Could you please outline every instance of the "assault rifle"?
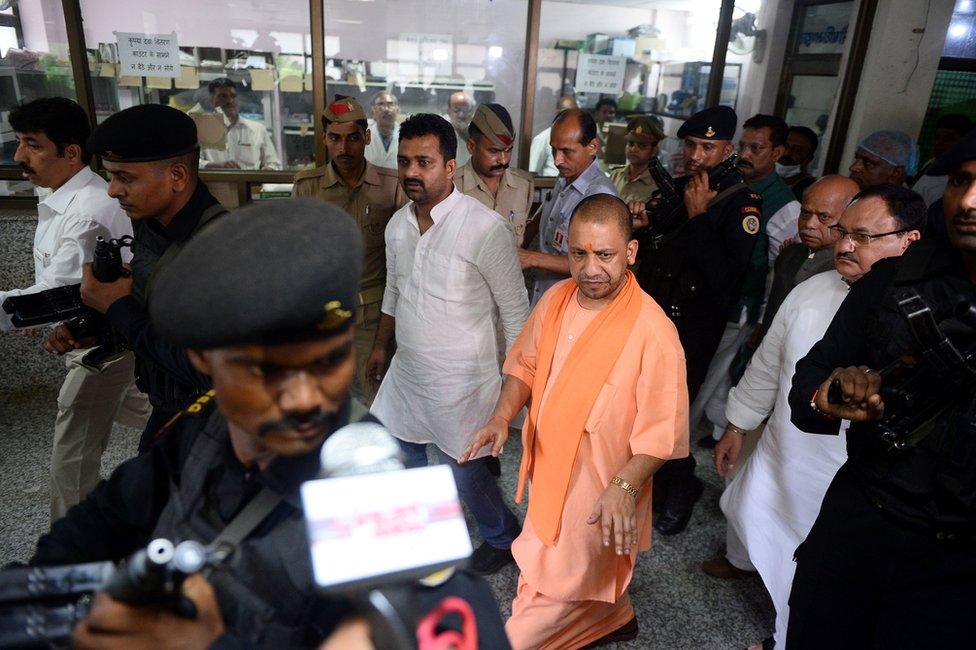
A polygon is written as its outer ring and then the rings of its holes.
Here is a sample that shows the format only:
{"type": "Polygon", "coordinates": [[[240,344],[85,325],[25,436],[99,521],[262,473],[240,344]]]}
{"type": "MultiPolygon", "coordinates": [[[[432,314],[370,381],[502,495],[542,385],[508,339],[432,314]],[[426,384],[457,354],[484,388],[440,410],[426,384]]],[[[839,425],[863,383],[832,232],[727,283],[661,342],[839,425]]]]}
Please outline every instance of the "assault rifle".
{"type": "Polygon", "coordinates": [[[110,561],[50,567],[15,567],[0,571],[0,648],[67,648],[73,627],[88,615],[92,594],[102,590],[117,600],[133,606],[167,608],[186,618],[193,618],[197,615],[193,603],[182,595],[181,588],[185,577],[221,562],[222,555],[194,541],[184,541],[175,546],[170,540],[159,538],[135,553],[117,569],[110,561]]]}
{"type": "MultiPolygon", "coordinates": [[[[646,206],[649,221],[648,234],[650,239],[649,244],[651,248],[658,248],[664,239],[679,228],[687,219],[684,203],[684,191],[693,176],[689,175],[673,178],[657,157],[652,157],[649,167],[649,171],[658,188],[646,206]]],[[[734,153],[709,171],[709,186],[713,191],[720,192],[741,182],[742,178],[738,171],[737,164],[739,159],[738,155],[734,153]]]]}
{"type": "MultiPolygon", "coordinates": [[[[934,317],[932,310],[915,290],[907,289],[897,296],[897,304],[917,345],[917,353],[900,358],[880,370],[881,386],[879,393],[884,403],[884,414],[877,424],[882,438],[898,451],[915,445],[931,431],[937,420],[948,409],[965,401],[972,401],[976,388],[976,306],[967,299],[961,299],[954,308],[952,321],[944,321],[946,330],[953,334],[956,342],[952,341],[934,317]],[[961,342],[969,343],[969,347],[961,348],[961,342]]],[[[840,381],[835,379],[828,389],[828,402],[835,404],[844,404],[840,381]]]]}
{"type": "MultiPolygon", "coordinates": [[[[122,342],[103,315],[84,305],[80,295],[80,283],[54,288],[36,293],[10,297],[0,305],[11,317],[12,324],[16,327],[29,327],[53,323],[63,322],[76,340],[95,336],[99,344],[82,357],[82,363],[95,368],[124,350],[122,342]]],[[[107,240],[99,235],[93,255],[93,275],[100,282],[112,282],[129,273],[122,265],[121,249],[132,245],[132,236],[107,240]]]]}

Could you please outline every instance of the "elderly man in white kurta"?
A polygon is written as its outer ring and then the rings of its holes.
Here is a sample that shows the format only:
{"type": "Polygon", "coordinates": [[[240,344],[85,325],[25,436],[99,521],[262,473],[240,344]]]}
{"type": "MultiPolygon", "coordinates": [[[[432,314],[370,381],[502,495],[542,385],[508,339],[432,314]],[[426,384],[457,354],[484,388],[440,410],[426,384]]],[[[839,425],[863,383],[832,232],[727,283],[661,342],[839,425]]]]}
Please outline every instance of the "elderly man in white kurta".
{"type": "Polygon", "coordinates": [[[825,491],[846,457],[846,436],[817,436],[804,433],[791,424],[788,397],[796,364],[822,338],[852,283],[868,272],[878,259],[901,255],[907,246],[919,236],[918,230],[897,231],[906,225],[894,217],[883,198],[858,194],[834,227],[841,237],[834,247],[836,269],[818,274],[798,285],[785,299],[738,385],[730,390],[725,414],[729,424],[715,451],[715,463],[720,475],[725,476],[736,462],[744,435],[770,417],[755,450],[725,489],[719,504],[728,521],[726,558],[740,571],[754,567],[759,572],[776,608],[775,647],[784,647],[789,613],[788,601],[795,568],[793,553],[806,536],[817,517],[825,491]],[[855,243],[854,238],[868,239],[868,243],[855,243]],[[893,235],[878,237],[877,232],[893,235]]]}
{"type": "MultiPolygon", "coordinates": [[[[475,518],[485,543],[473,554],[472,567],[481,573],[492,573],[511,561],[511,544],[520,531],[518,520],[505,504],[483,451],[481,459],[460,465],[455,461],[470,441],[470,437],[489,417],[501,387],[495,312],[508,350],[515,341],[528,315],[528,299],[514,242],[506,219],[453,187],[455,138],[452,126],[437,115],[417,114],[401,124],[398,158],[400,180],[412,201],[395,213],[386,228],[387,281],[374,354],[382,356],[385,333],[393,323],[397,348],[370,409],[400,441],[409,467],[427,465],[426,444],[436,444],[441,461],[453,467],[460,496],[475,518]]],[[[375,372],[376,364],[367,363],[366,373],[375,372]]]]}

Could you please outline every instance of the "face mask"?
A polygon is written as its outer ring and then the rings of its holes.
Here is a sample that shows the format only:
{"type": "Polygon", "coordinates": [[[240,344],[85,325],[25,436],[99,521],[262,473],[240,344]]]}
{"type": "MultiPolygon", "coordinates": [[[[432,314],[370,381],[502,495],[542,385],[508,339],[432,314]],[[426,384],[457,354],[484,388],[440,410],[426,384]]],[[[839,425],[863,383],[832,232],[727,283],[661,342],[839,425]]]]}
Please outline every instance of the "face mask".
{"type": "Polygon", "coordinates": [[[783,178],[789,178],[798,174],[801,173],[801,165],[782,165],[779,163],[775,163],[775,168],[778,175],[783,178]]]}

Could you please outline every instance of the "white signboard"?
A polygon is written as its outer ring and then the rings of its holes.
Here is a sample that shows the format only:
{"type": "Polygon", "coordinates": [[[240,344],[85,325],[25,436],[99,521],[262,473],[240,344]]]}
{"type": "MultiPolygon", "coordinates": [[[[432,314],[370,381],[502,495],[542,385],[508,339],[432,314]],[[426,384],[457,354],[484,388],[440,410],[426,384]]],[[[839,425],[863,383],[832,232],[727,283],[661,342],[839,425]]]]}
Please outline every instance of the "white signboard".
{"type": "Polygon", "coordinates": [[[797,54],[842,54],[846,44],[853,6],[854,2],[839,2],[829,4],[813,5],[806,8],[798,40],[797,54]]]}
{"type": "Polygon", "coordinates": [[[625,57],[581,53],[578,58],[575,89],[579,93],[597,93],[618,95],[622,93],[626,63],[625,57]]]}
{"type": "Polygon", "coordinates": [[[181,74],[180,58],[176,33],[164,34],[149,34],[116,32],[117,42],[120,64],[120,76],[165,77],[179,78],[181,74]]]}

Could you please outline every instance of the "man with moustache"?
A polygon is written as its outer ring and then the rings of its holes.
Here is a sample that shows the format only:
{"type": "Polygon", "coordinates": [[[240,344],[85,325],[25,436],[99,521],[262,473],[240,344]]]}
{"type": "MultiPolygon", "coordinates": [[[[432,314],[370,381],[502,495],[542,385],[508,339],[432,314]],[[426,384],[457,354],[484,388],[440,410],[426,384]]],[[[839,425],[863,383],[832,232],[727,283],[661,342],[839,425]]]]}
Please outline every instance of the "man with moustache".
{"type": "MultiPolygon", "coordinates": [[[[704,572],[717,577],[736,577],[757,569],[776,608],[775,646],[785,647],[789,612],[788,599],[793,577],[793,552],[810,530],[831,479],[846,458],[843,436],[813,436],[803,433],[790,422],[789,389],[797,361],[823,336],[835,312],[846,297],[850,286],[864,276],[881,259],[900,256],[920,237],[926,211],[918,196],[898,186],[880,186],[858,193],[833,228],[842,235],[833,247],[836,269],[816,275],[793,289],[772,321],[770,329],[737,385],[730,390],[726,409],[727,427],[713,454],[718,475],[726,477],[737,462],[745,436],[769,418],[755,450],[724,490],[720,504],[728,522],[725,555],[702,564],[704,572]],[[851,236],[889,231],[893,226],[907,229],[897,236],[880,237],[865,246],[852,242],[851,236]],[[716,569],[725,565],[725,573],[716,576],[716,569]]],[[[814,185],[804,199],[818,192],[814,185]]]]}
{"type": "MultiPolygon", "coordinates": [[[[140,607],[117,601],[103,593],[96,596],[88,616],[75,628],[72,648],[316,648],[352,610],[346,601],[322,595],[315,585],[300,495],[301,483],[319,477],[323,441],[349,421],[374,420],[348,394],[355,371],[353,326],[363,253],[358,227],[337,208],[312,200],[285,200],[248,206],[217,221],[193,239],[158,277],[151,312],[161,335],[186,349],[195,367],[212,378],[214,387],[176,418],[149,452],[122,464],[84,501],[39,539],[32,565],[49,565],[122,559],[157,538],[210,544],[219,536],[229,555],[209,572],[192,575],[183,583],[183,595],[195,604],[196,617],[181,616],[165,607],[140,607]]],[[[474,611],[478,637],[495,648],[508,648],[488,587],[477,577],[460,572],[435,587],[416,587],[411,595],[421,612],[438,604],[446,595],[463,597],[474,611]]]]}
{"type": "Polygon", "coordinates": [[[808,173],[808,168],[813,158],[819,144],[819,138],[813,130],[804,126],[790,126],[787,138],[786,151],[776,164],[776,172],[793,192],[796,200],[802,202],[804,193],[816,179],[808,173]]]}
{"type": "MultiPolygon", "coordinates": [[[[23,176],[36,185],[38,197],[38,218],[34,241],[34,284],[27,287],[0,291],[0,303],[13,296],[35,293],[81,281],[83,264],[90,263],[98,236],[108,240],[132,235],[132,226],[115,200],[106,193],[107,183],[88,167],[91,156],[85,145],[90,132],[88,117],[79,105],[65,98],[43,98],[14,107],[8,118],[18,144],[13,158],[22,168],[23,176]]],[[[81,341],[82,348],[65,353],[66,375],[58,396],[52,452],[50,490],[52,520],[57,519],[93,489],[99,480],[100,462],[114,421],[138,428],[144,427],[149,411],[147,400],[134,386],[134,358],[131,352],[125,352],[93,369],[81,361],[94,341],[81,341]]],[[[0,332],[14,329],[8,314],[0,309],[0,332]]],[[[132,255],[124,248],[126,262],[132,255]]]]}
{"type": "MultiPolygon", "coordinates": [[[[637,276],[642,288],[653,297],[675,323],[685,351],[689,397],[693,400],[699,392],[731,311],[739,297],[761,227],[762,198],[750,190],[739,174],[721,193],[710,189],[708,172],[732,155],[737,118],[732,108],[720,106],[699,111],[683,124],[676,135],[682,140],[684,164],[691,176],[684,189],[684,219],[679,227],[657,241],[650,241],[638,251],[639,266],[637,276]]],[[[679,534],[688,524],[695,504],[702,494],[702,482],[694,475],[695,459],[690,457],[669,461],[655,476],[655,489],[664,493],[663,507],[654,525],[657,531],[665,535],[679,534]]],[[[647,228],[650,220],[644,203],[631,203],[636,228],[647,228]]]]}
{"type": "Polygon", "coordinates": [[[508,222],[513,234],[516,247],[522,247],[527,220],[534,196],[534,186],[531,174],[509,167],[511,161],[515,135],[512,120],[507,110],[499,104],[482,104],[477,109],[468,130],[467,148],[471,156],[469,162],[458,169],[456,185],[461,192],[474,198],[503,217],[508,222]]]}
{"type": "Polygon", "coordinates": [[[658,145],[665,136],[657,122],[647,116],[639,116],[630,120],[627,133],[625,137],[627,164],[611,170],[610,177],[616,188],[619,196],[626,202],[647,202],[658,187],[649,171],[649,165],[658,152],[658,145]]]}
{"type": "MultiPolygon", "coordinates": [[[[147,104],[128,108],[109,117],[96,128],[88,142],[91,153],[101,156],[105,168],[111,176],[107,193],[116,200],[133,223],[134,241],[130,275],[107,284],[95,279],[89,266],[85,267],[81,285],[81,297],[86,305],[105,315],[135,356],[137,385],[148,395],[152,411],[139,442],[140,453],[151,447],[156,432],[199,394],[209,388],[210,380],[192,365],[184,349],[161,337],[149,317],[155,282],[160,272],[177,257],[181,249],[210,223],[226,212],[198,178],[199,149],[195,124],[190,117],[176,109],[156,104],[147,104]]],[[[64,326],[58,326],[45,343],[47,350],[61,354],[81,346],[64,326]]]]}
{"type": "Polygon", "coordinates": [[[449,121],[455,131],[457,143],[457,150],[455,159],[459,167],[467,163],[470,155],[466,145],[469,138],[468,129],[474,114],[476,103],[466,92],[458,91],[451,94],[448,104],[448,111],[443,117],[449,121]]]}
{"type": "Polygon", "coordinates": [[[917,145],[912,137],[900,131],[882,130],[870,134],[859,143],[854,155],[854,159],[849,169],[850,177],[863,189],[877,185],[888,184],[900,185],[915,174],[919,156],[917,145]]]}
{"type": "Polygon", "coordinates": [[[795,236],[800,207],[793,194],[775,171],[775,163],[785,151],[788,127],[784,120],[774,116],[758,114],[745,121],[739,144],[739,170],[752,191],[762,198],[759,238],[753,251],[738,299],[728,315],[728,320],[702,386],[691,407],[690,418],[694,427],[704,416],[712,426],[712,434],[701,439],[698,443],[707,448],[713,446],[725,430],[725,403],[731,383],[729,369],[739,351],[750,337],[761,314],[766,295],[768,270],[775,260],[785,240],[795,236]]]}
{"type": "Polygon", "coordinates": [[[366,361],[371,351],[378,323],[386,276],[384,231],[393,213],[407,202],[395,171],[371,165],[365,156],[365,150],[373,138],[362,107],[354,98],[345,98],[329,104],[324,111],[322,118],[325,129],[325,142],[330,161],[327,165],[295,175],[292,197],[313,197],[337,206],[356,220],[363,237],[365,258],[358,302],[354,337],[357,357],[357,371],[354,385],[357,395],[368,407],[375,395],[375,383],[364,375],[366,361]]]}
{"type": "Polygon", "coordinates": [[[573,212],[577,204],[585,198],[595,194],[608,194],[616,196],[616,189],[601,169],[597,157],[600,145],[596,130],[596,124],[590,114],[579,109],[561,111],[553,121],[550,142],[559,177],[540,209],[538,230],[539,251],[519,248],[519,257],[523,269],[535,269],[535,278],[530,303],[535,306],[546,290],[569,275],[568,244],[568,232],[573,212]]]}
{"type": "Polygon", "coordinates": [[[750,347],[755,349],[783,301],[794,287],[814,275],[833,269],[835,264],[833,248],[838,236],[830,227],[834,225],[859,189],[856,183],[850,178],[838,175],[829,175],[816,180],[804,195],[797,224],[800,241],[784,248],[777,257],[773,269],[773,277],[763,316],[763,320],[758,329],[755,344],[750,347]]]}
{"type": "MultiPolygon", "coordinates": [[[[558,176],[558,171],[556,167],[550,142],[551,130],[551,125],[532,138],[530,149],[529,171],[536,175],[547,176],[558,176]]],[[[579,108],[574,96],[561,96],[557,103],[557,114],[566,110],[579,108]]]]}
{"type": "Polygon", "coordinates": [[[277,170],[281,168],[281,163],[269,133],[264,124],[240,116],[240,106],[237,96],[237,85],[231,80],[225,77],[211,81],[208,86],[212,103],[222,116],[227,129],[224,149],[204,148],[201,153],[201,160],[205,168],[277,170]]]}
{"type": "Polygon", "coordinates": [[[528,402],[531,408],[523,430],[523,451],[517,500],[529,484],[528,514],[513,551],[520,570],[519,583],[506,630],[514,648],[583,648],[630,640],[638,635],[638,623],[627,592],[639,552],[650,549],[651,478],[667,459],[687,455],[687,400],[682,349],[674,326],[653,299],[642,291],[627,267],[635,262],[638,244],[631,235],[629,210],[619,198],[604,194],[587,197],[576,206],[569,232],[571,278],[550,288],[533,311],[503,367],[506,377],[493,411],[474,436],[462,460],[488,448],[497,457],[508,438],[509,424],[528,402]]]}
{"type": "MultiPolygon", "coordinates": [[[[951,398],[947,406],[895,446],[883,438],[876,422],[890,407],[879,393],[886,380],[877,372],[897,359],[911,364],[922,354],[899,302],[919,297],[931,310],[939,328],[958,350],[972,350],[974,330],[951,317],[961,298],[976,304],[976,134],[970,133],[936,162],[929,173],[949,175],[943,203],[949,243],[927,238],[913,245],[900,259],[879,261],[869,274],[855,284],[823,337],[798,364],[789,398],[793,424],[810,434],[837,435],[842,420],[852,421],[846,436],[848,458],[827,490],[819,514],[807,538],[796,551],[796,572],[790,597],[788,648],[883,648],[967,647],[972,641],[972,613],[976,600],[976,555],[973,551],[973,532],[976,528],[976,437],[973,430],[973,393],[955,389],[947,372],[933,378],[939,390],[951,398]],[[833,380],[839,380],[842,404],[833,404],[827,397],[833,380]]],[[[875,232],[873,239],[899,237],[875,232]]]]}
{"type": "Polygon", "coordinates": [[[395,95],[385,90],[378,93],[373,97],[371,105],[371,117],[368,121],[368,129],[372,136],[366,146],[365,155],[367,160],[378,167],[397,169],[396,156],[399,137],[399,104],[395,95]]]}
{"type": "Polygon", "coordinates": [[[454,187],[456,141],[453,126],[438,115],[416,114],[401,124],[398,158],[400,180],[411,202],[396,212],[385,230],[387,281],[375,344],[366,366],[367,375],[382,381],[371,409],[400,441],[408,468],[427,465],[427,444],[434,443],[441,461],[453,469],[461,498],[475,518],[484,542],[472,556],[472,569],[483,574],[494,573],[512,561],[510,546],[520,530],[518,520],[504,502],[485,455],[461,466],[457,462],[472,432],[488,417],[502,382],[498,370],[498,328],[504,332],[506,350],[512,346],[528,315],[527,298],[512,237],[505,221],[475,199],[462,193],[454,187]],[[387,371],[388,350],[395,337],[396,349],[387,371]]]}

